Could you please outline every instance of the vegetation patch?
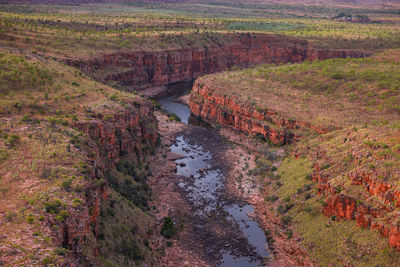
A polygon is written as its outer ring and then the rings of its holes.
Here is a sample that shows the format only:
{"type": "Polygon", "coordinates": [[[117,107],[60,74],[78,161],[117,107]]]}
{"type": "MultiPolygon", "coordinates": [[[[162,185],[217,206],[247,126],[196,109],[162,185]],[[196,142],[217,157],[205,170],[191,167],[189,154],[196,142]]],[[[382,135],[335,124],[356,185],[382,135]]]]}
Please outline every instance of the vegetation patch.
{"type": "Polygon", "coordinates": [[[171,238],[175,235],[176,231],[177,231],[174,223],[171,217],[165,217],[164,216],[163,223],[161,230],[161,234],[166,238],[171,238]]]}
{"type": "Polygon", "coordinates": [[[387,238],[381,237],[378,232],[371,230],[368,231],[358,227],[354,221],[339,221],[334,218],[325,217],[321,212],[324,205],[324,197],[317,196],[314,192],[314,185],[309,186],[309,181],[306,179],[311,172],[312,163],[306,158],[286,158],[278,169],[281,178],[278,180],[283,184],[278,190],[279,198],[284,199],[289,197],[294,204],[292,208],[288,210],[287,215],[281,217],[282,224],[290,226],[304,238],[303,243],[311,257],[315,260],[322,266],[341,266],[342,263],[358,266],[390,266],[399,264],[399,253],[388,247],[387,238]],[[311,195],[306,196],[307,192],[311,195]]]}

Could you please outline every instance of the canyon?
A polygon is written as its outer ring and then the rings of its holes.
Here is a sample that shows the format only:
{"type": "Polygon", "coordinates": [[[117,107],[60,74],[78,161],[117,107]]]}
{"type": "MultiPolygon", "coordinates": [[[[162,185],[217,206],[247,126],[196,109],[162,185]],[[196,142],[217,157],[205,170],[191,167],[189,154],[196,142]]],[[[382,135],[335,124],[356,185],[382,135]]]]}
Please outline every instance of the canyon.
{"type": "MultiPolygon", "coordinates": [[[[117,86],[129,91],[140,88],[165,87],[163,94],[180,91],[179,86],[171,87],[171,85],[190,81],[206,74],[213,73],[236,67],[243,68],[264,63],[280,64],[329,59],[330,58],[365,57],[371,55],[363,51],[349,50],[321,50],[308,47],[307,43],[296,40],[267,35],[248,35],[244,34],[234,38],[236,42],[221,46],[212,46],[169,51],[151,52],[122,52],[106,54],[99,58],[84,60],[65,60],[67,64],[78,68],[88,75],[103,83],[116,82],[117,86]]],[[[314,125],[310,122],[289,118],[273,109],[259,108],[253,103],[243,102],[230,96],[218,94],[218,90],[214,90],[213,85],[205,83],[200,78],[194,82],[190,95],[189,105],[191,114],[205,121],[233,128],[268,141],[271,145],[278,146],[288,145],[303,139],[311,132],[318,135],[327,133],[332,129],[314,125]]],[[[119,150],[134,151],[140,151],[140,146],[132,146],[129,140],[133,140],[137,134],[129,135],[131,125],[137,125],[139,117],[131,118],[129,114],[113,116],[118,119],[128,118],[128,124],[124,122],[106,127],[91,123],[77,126],[100,143],[102,148],[99,155],[104,155],[108,167],[113,167],[118,160],[119,150]]],[[[327,196],[327,206],[322,210],[326,216],[335,214],[338,219],[357,219],[358,225],[365,225],[362,221],[366,212],[356,217],[354,206],[355,200],[349,201],[344,200],[347,196],[340,196],[340,199],[327,196]],[[341,210],[348,210],[350,206],[354,207],[352,211],[345,212],[346,215],[341,216],[341,210]]],[[[156,139],[156,125],[138,135],[154,143],[156,139]]],[[[389,235],[390,246],[396,247],[396,233],[395,229],[389,235]]],[[[151,117],[152,111],[145,109],[147,116],[151,117]]],[[[295,246],[295,251],[302,251],[295,246]]],[[[158,93],[155,97],[163,95],[158,93]]]]}
{"type": "Polygon", "coordinates": [[[399,6],[389,1],[379,4],[377,0],[359,1],[267,1],[255,2],[209,1],[31,0],[4,0],[0,12],[0,266],[205,266],[234,267],[253,266],[400,266],[400,60],[399,6]],[[369,18],[359,24],[336,19],[347,16],[369,18]]]}
{"type": "Polygon", "coordinates": [[[193,46],[175,50],[153,51],[133,51],[106,53],[86,59],[62,59],[62,61],[81,70],[88,75],[101,82],[108,83],[132,92],[151,87],[159,87],[185,81],[190,81],[202,75],[219,72],[232,68],[243,68],[260,64],[269,64],[292,63],[306,61],[321,60],[331,58],[362,57],[368,56],[370,53],[358,50],[334,50],[314,48],[303,40],[282,36],[263,34],[225,34],[223,43],[211,41],[202,47],[193,46]]]}

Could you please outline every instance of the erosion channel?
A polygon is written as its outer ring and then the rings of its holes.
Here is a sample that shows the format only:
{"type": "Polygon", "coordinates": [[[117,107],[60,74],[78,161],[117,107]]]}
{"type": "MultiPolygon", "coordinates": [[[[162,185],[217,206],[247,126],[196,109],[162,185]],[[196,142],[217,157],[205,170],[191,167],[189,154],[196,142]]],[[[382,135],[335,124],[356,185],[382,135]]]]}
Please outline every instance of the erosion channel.
{"type": "Polygon", "coordinates": [[[197,250],[204,260],[213,266],[263,266],[268,262],[269,258],[268,246],[264,232],[251,217],[254,212],[252,207],[239,197],[228,190],[226,177],[230,167],[228,158],[222,153],[230,144],[223,139],[215,129],[200,124],[191,116],[189,106],[176,101],[176,95],[169,95],[157,100],[164,110],[177,115],[185,125],[183,129],[175,133],[174,138],[170,147],[170,152],[179,155],[175,161],[177,166],[176,171],[176,187],[190,209],[189,219],[192,223],[189,237],[195,239],[193,250],[197,250]]]}

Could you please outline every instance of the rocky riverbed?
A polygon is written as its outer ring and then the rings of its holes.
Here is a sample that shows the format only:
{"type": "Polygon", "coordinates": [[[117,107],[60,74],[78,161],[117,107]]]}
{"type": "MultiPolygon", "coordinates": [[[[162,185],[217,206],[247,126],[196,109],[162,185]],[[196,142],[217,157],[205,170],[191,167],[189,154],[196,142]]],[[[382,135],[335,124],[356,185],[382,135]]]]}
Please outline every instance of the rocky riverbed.
{"type": "MultiPolygon", "coordinates": [[[[158,235],[156,249],[162,252],[161,263],[166,266],[288,266],[309,265],[309,261],[296,239],[291,240],[287,239],[278,219],[273,217],[272,213],[265,204],[263,194],[267,188],[247,171],[255,167],[255,159],[260,143],[235,131],[227,129],[218,130],[187,124],[190,119],[188,115],[182,116],[184,123],[172,120],[162,113],[157,112],[162,145],[154,157],[151,169],[153,176],[150,180],[154,195],[153,205],[157,207],[155,214],[161,226],[164,217],[172,217],[178,232],[170,241],[158,235]],[[274,239],[274,244],[269,246],[264,231],[268,230],[268,238],[274,239]],[[241,173],[241,179],[237,178],[241,173]]],[[[176,102],[171,96],[167,101],[174,102],[186,111],[179,110],[179,114],[190,112],[180,101],[176,102]]],[[[168,102],[167,107],[172,104],[168,102]]]]}

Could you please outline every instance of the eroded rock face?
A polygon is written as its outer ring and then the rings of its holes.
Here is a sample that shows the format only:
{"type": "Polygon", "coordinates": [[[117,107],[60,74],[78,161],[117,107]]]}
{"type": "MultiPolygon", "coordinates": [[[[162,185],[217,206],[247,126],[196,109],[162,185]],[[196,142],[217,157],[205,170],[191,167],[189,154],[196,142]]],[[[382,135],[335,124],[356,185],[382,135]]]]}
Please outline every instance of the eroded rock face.
{"type": "Polygon", "coordinates": [[[117,163],[121,154],[126,154],[130,153],[134,154],[140,159],[142,155],[141,147],[143,143],[150,142],[154,144],[157,139],[157,126],[156,119],[153,113],[153,108],[149,102],[145,102],[138,107],[130,107],[124,112],[105,116],[105,114],[96,114],[93,120],[75,123],[75,127],[88,134],[90,138],[98,144],[99,155],[101,156],[102,160],[105,165],[104,168],[109,169],[117,163]]]}
{"type": "Polygon", "coordinates": [[[51,217],[47,223],[50,225],[59,225],[59,230],[53,232],[53,234],[56,244],[67,248],[74,252],[75,257],[70,257],[69,264],[78,266],[83,263],[93,266],[98,266],[97,254],[96,237],[98,233],[98,219],[100,215],[100,210],[101,202],[109,197],[109,187],[104,175],[108,171],[117,164],[122,154],[138,161],[143,161],[142,147],[146,145],[155,146],[157,138],[157,122],[153,112],[153,108],[149,101],[144,101],[137,106],[128,106],[124,112],[106,116],[103,114],[95,114],[93,119],[85,121],[79,121],[73,126],[89,136],[90,140],[88,144],[91,159],[87,164],[87,169],[88,181],[82,190],[85,192],[85,200],[78,207],[68,210],[69,215],[64,222],[59,222],[55,218],[51,217]]]}
{"type": "Polygon", "coordinates": [[[400,226],[398,223],[398,215],[395,209],[399,204],[398,196],[400,195],[399,189],[396,189],[393,185],[380,181],[375,173],[361,172],[350,173],[351,185],[358,185],[363,187],[367,198],[375,196],[378,201],[365,203],[356,196],[352,196],[341,192],[341,189],[345,189],[347,185],[337,185],[333,186],[329,181],[330,177],[329,172],[321,170],[321,162],[327,162],[327,158],[323,158],[314,164],[312,176],[313,180],[317,185],[318,194],[326,196],[326,204],[322,211],[327,216],[334,216],[340,220],[355,220],[358,226],[364,228],[378,231],[381,236],[388,237],[390,247],[400,249],[400,226]]]}
{"type": "Polygon", "coordinates": [[[212,44],[202,47],[181,48],[177,50],[124,52],[109,53],[97,58],[76,60],[69,59],[64,62],[80,69],[90,76],[94,77],[102,82],[115,81],[129,89],[133,90],[146,87],[166,85],[177,82],[191,80],[202,75],[222,71],[236,66],[241,67],[264,63],[276,63],[299,62],[306,60],[321,60],[331,58],[362,57],[367,54],[358,51],[334,50],[321,50],[309,48],[305,41],[287,37],[262,34],[252,34],[230,35],[226,34],[226,39],[231,41],[224,44],[212,44]],[[94,73],[99,71],[106,73],[100,76],[94,73]]]}
{"type": "Polygon", "coordinates": [[[217,122],[224,126],[229,126],[244,132],[262,137],[277,145],[282,145],[290,143],[301,138],[301,136],[296,135],[292,130],[298,129],[302,127],[308,128],[319,133],[325,133],[329,130],[316,127],[306,122],[297,121],[292,119],[286,118],[274,110],[266,109],[260,109],[248,103],[242,103],[236,98],[218,94],[217,90],[212,90],[212,85],[204,84],[200,82],[196,81],[194,85],[190,99],[190,107],[192,114],[206,121],[217,122]]]}

